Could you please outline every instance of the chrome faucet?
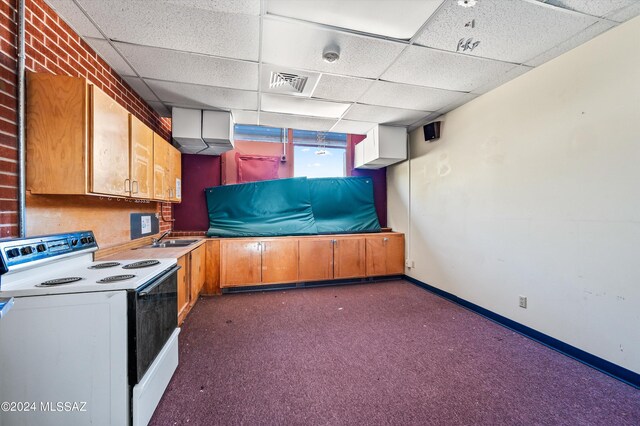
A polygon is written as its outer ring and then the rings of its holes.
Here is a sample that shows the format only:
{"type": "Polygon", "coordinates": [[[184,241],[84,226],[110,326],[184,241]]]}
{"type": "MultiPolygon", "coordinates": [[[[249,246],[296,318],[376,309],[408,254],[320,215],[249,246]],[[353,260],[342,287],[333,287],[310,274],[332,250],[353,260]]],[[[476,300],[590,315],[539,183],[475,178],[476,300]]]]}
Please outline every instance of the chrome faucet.
{"type": "Polygon", "coordinates": [[[165,232],[157,239],[152,239],[152,245],[155,246],[159,245],[162,239],[163,239],[171,233],[171,230],[165,232]]]}

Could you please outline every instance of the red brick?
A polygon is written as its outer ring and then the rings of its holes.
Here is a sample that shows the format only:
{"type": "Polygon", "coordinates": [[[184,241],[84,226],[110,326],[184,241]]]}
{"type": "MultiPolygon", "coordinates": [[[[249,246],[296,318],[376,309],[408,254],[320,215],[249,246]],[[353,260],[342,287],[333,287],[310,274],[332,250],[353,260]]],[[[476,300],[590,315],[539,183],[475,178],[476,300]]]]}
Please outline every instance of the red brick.
{"type": "Polygon", "coordinates": [[[13,174],[0,173],[0,185],[5,186],[13,186],[17,187],[18,183],[18,180],[17,175],[13,174]]]}
{"type": "Polygon", "coordinates": [[[1,225],[0,228],[0,238],[18,237],[18,229],[17,224],[12,224],[10,225],[1,225]]]}
{"type": "Polygon", "coordinates": [[[17,188],[13,187],[0,187],[0,199],[10,199],[14,200],[17,199],[17,188]]]}
{"type": "Polygon", "coordinates": [[[17,200],[14,200],[0,199],[0,211],[17,211],[17,200]]]}

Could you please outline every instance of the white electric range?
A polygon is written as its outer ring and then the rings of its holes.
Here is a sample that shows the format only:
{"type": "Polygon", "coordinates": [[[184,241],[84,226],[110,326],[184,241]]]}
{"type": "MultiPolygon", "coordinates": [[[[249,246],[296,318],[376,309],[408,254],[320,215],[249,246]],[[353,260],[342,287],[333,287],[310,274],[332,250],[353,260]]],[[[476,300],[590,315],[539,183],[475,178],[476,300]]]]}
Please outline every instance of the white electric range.
{"type": "Polygon", "coordinates": [[[34,425],[38,424],[93,425],[147,425],[178,363],[177,292],[177,273],[176,258],[93,262],[93,253],[99,248],[91,231],[0,241],[0,299],[12,300],[12,306],[0,320],[0,402],[9,402],[10,406],[0,409],[0,425],[34,425]]]}

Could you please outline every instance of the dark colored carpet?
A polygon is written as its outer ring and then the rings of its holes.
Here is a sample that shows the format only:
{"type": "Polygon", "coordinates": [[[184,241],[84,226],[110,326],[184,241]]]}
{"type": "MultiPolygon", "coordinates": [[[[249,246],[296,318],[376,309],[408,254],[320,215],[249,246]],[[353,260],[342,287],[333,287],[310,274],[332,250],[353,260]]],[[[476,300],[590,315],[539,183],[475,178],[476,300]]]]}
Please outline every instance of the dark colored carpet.
{"type": "Polygon", "coordinates": [[[640,425],[640,391],[404,281],[385,283],[231,295],[200,299],[185,322],[180,339],[180,365],[154,415],[151,425],[216,425],[355,424],[362,425],[407,424],[470,425],[640,425]]]}

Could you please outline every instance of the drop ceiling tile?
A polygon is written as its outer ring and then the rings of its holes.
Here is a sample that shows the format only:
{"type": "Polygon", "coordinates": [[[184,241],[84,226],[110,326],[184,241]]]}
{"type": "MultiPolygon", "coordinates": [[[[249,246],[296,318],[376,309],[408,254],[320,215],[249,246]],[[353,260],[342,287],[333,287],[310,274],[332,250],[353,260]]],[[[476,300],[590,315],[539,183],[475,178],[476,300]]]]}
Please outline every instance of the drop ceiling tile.
{"type": "Polygon", "coordinates": [[[428,115],[429,112],[386,107],[361,104],[354,104],[347,112],[344,117],[345,119],[358,121],[373,122],[383,124],[391,124],[407,126],[428,115]]]}
{"type": "Polygon", "coordinates": [[[354,102],[358,100],[372,84],[373,80],[327,74],[322,74],[314,92],[313,90],[312,97],[317,98],[339,101],[354,102]]]}
{"type": "Polygon", "coordinates": [[[83,39],[95,50],[97,54],[109,64],[120,76],[132,75],[136,74],[123,58],[111,45],[106,39],[88,38],[88,37],[83,39]]]}
{"type": "Polygon", "coordinates": [[[489,82],[483,85],[477,87],[473,89],[471,93],[476,94],[476,95],[485,93],[531,70],[532,67],[521,65],[519,66],[515,66],[504,73],[496,76],[489,82]]]}
{"type": "Polygon", "coordinates": [[[237,109],[256,110],[258,102],[257,92],[239,90],[208,86],[171,82],[146,79],[148,85],[160,99],[162,102],[176,106],[196,108],[214,108],[226,110],[237,109]]]}
{"type": "Polygon", "coordinates": [[[309,117],[275,113],[261,112],[260,115],[260,125],[281,128],[290,128],[302,130],[323,131],[329,131],[337,121],[336,119],[321,118],[315,117],[309,117]]]}
{"type": "Polygon", "coordinates": [[[123,78],[132,89],[146,101],[159,101],[158,99],[145,83],[142,79],[136,77],[127,76],[123,77],[123,78]]]}
{"type": "Polygon", "coordinates": [[[637,2],[637,0],[607,0],[603,1],[567,0],[538,0],[536,1],[550,5],[599,17],[603,17],[621,10],[637,2]]]}
{"type": "Polygon", "coordinates": [[[179,6],[184,6],[216,12],[231,13],[237,14],[260,15],[260,0],[163,0],[167,3],[179,6]]]}
{"type": "Polygon", "coordinates": [[[258,125],[258,111],[232,110],[232,114],[234,123],[238,124],[251,125],[258,125]]]}
{"type": "Polygon", "coordinates": [[[73,0],[47,0],[47,2],[65,22],[75,30],[80,36],[84,37],[103,38],[102,34],[98,30],[86,16],[77,6],[73,0]]]}
{"type": "Polygon", "coordinates": [[[616,25],[612,22],[603,20],[597,22],[591,26],[574,36],[566,40],[558,45],[539,55],[526,61],[525,64],[531,66],[538,66],[582,44],[600,34],[614,27],[616,25]]]}
{"type": "Polygon", "coordinates": [[[282,16],[348,29],[400,39],[410,39],[441,4],[443,0],[397,0],[385,2],[374,0],[347,1],[341,0],[268,0],[267,5],[267,13],[282,16]]]}
{"type": "Polygon", "coordinates": [[[288,114],[298,114],[306,116],[333,118],[338,118],[349,108],[350,104],[325,101],[287,96],[267,94],[262,94],[261,107],[263,111],[288,114]]]}
{"type": "Polygon", "coordinates": [[[160,116],[165,117],[171,117],[171,111],[162,103],[158,101],[147,101],[147,102],[160,116]]]}
{"type": "Polygon", "coordinates": [[[625,22],[635,17],[640,15],[640,2],[634,2],[634,3],[625,8],[613,12],[607,15],[606,18],[618,22],[625,22]]]}
{"type": "Polygon", "coordinates": [[[411,131],[415,129],[423,126],[434,121],[438,118],[442,116],[443,114],[438,112],[434,112],[409,126],[408,131],[411,131]]]}
{"type": "Polygon", "coordinates": [[[377,81],[372,86],[360,100],[360,103],[426,111],[435,111],[459,99],[468,97],[468,93],[439,89],[382,81],[377,81]]]}
{"type": "Polygon", "coordinates": [[[486,84],[514,67],[512,64],[464,55],[436,50],[418,46],[409,46],[400,57],[382,76],[383,80],[449,90],[467,92],[486,84]]]}
{"type": "MultiPolygon", "coordinates": [[[[284,93],[293,96],[298,96],[309,97],[311,94],[321,74],[316,72],[310,72],[279,66],[263,64],[261,71],[261,78],[260,85],[262,92],[271,93],[284,93]],[[301,92],[296,91],[290,84],[281,84],[271,88],[272,77],[274,73],[284,74],[288,74],[291,76],[296,76],[307,79],[301,92]]],[[[279,83],[283,83],[281,79],[279,83]]]]}
{"type": "Polygon", "coordinates": [[[262,60],[266,63],[285,66],[298,69],[369,78],[375,78],[389,66],[403,49],[404,45],[399,43],[330,30],[303,23],[272,19],[264,18],[262,60]],[[340,59],[333,63],[328,63],[323,60],[322,55],[325,48],[331,45],[339,46],[340,53],[340,59]]]}
{"type": "Polygon", "coordinates": [[[521,63],[546,51],[576,34],[596,22],[597,18],[564,10],[537,2],[494,0],[481,0],[473,7],[461,7],[454,1],[447,2],[433,17],[416,40],[416,44],[455,52],[460,39],[479,41],[478,46],[465,54],[516,63],[521,63]],[[464,25],[473,21],[473,27],[464,25]]]}
{"type": "Polygon", "coordinates": [[[361,134],[365,134],[378,123],[356,121],[346,120],[340,120],[330,131],[340,133],[361,134]]]}
{"type": "Polygon", "coordinates": [[[250,62],[219,58],[203,55],[164,49],[119,43],[115,43],[116,47],[131,64],[141,77],[172,81],[248,90],[258,90],[258,64],[250,62]]]}
{"type": "MultiPolygon", "coordinates": [[[[259,42],[259,17],[255,15],[225,12],[236,8],[232,2],[178,1],[155,1],[150,8],[150,2],[123,0],[100,1],[92,0],[77,0],[110,39],[131,43],[221,56],[226,57],[257,61],[259,42]]],[[[256,8],[256,1],[240,3],[249,4],[249,8],[256,8]]]]}

